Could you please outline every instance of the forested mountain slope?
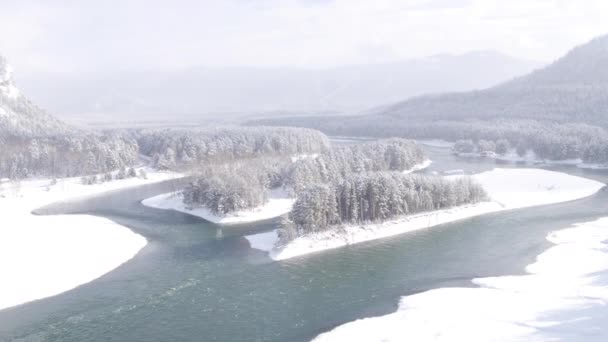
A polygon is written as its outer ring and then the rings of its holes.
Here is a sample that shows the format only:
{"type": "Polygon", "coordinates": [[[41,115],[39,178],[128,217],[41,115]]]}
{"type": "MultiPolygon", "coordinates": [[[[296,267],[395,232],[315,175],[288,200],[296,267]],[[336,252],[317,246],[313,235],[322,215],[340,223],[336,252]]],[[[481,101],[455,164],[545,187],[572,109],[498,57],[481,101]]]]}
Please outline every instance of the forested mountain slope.
{"type": "Polygon", "coordinates": [[[300,126],[319,129],[331,135],[373,136],[382,137],[396,136],[419,139],[444,139],[453,141],[467,139],[476,142],[483,139],[495,143],[502,140],[512,147],[524,152],[530,150],[543,159],[581,159],[587,162],[608,163],[608,36],[602,36],[574,49],[565,56],[545,68],[525,76],[485,90],[470,92],[423,96],[385,107],[373,114],[365,116],[337,117],[299,117],[278,119],[258,120],[255,124],[300,126]]]}
{"type": "Polygon", "coordinates": [[[68,127],[58,120],[47,114],[28,100],[19,90],[15,85],[12,76],[12,68],[7,62],[5,58],[0,55],[0,138],[5,138],[9,136],[26,136],[49,135],[61,133],[67,131],[68,127]]]}
{"type": "Polygon", "coordinates": [[[133,71],[117,73],[64,74],[60,73],[20,75],[20,84],[36,101],[55,112],[60,112],[72,118],[94,117],[110,114],[128,114],[130,119],[149,119],[176,118],[199,119],[207,113],[228,113],[235,117],[261,113],[265,115],[314,112],[318,113],[359,111],[427,93],[481,89],[527,73],[538,67],[538,63],[521,60],[492,51],[476,51],[460,55],[439,55],[388,63],[321,68],[275,67],[194,67],[181,70],[147,71],[133,71]]]}
{"type": "Polygon", "coordinates": [[[12,70],[4,58],[0,56],[0,145],[0,178],[22,178],[32,176],[71,176],[105,172],[133,164],[137,159],[138,148],[135,140],[119,134],[112,133],[104,134],[85,131],[69,126],[40,109],[27,99],[15,85],[12,76],[12,70]]]}
{"type": "Polygon", "coordinates": [[[571,50],[568,54],[546,67],[528,75],[485,90],[471,92],[424,96],[416,98],[393,105],[377,114],[397,118],[458,120],[475,118],[482,119],[506,118],[547,119],[563,122],[580,122],[604,126],[608,125],[608,36],[602,36],[571,50]]]}

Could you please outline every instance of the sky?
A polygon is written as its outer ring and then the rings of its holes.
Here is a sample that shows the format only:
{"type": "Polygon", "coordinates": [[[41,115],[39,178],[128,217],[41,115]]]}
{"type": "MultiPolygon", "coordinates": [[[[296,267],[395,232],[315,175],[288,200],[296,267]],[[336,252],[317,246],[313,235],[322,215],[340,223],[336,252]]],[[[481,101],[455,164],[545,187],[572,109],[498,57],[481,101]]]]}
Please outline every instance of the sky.
{"type": "Polygon", "coordinates": [[[101,1],[75,0],[0,0],[0,54],[5,55],[17,71],[38,72],[67,72],[176,69],[198,66],[275,66],[328,67],[340,65],[378,63],[409,59],[444,53],[459,54],[475,50],[495,50],[518,58],[546,62],[554,60],[574,46],[608,32],[608,1],[602,0],[302,0],[108,0],[101,1]]]}

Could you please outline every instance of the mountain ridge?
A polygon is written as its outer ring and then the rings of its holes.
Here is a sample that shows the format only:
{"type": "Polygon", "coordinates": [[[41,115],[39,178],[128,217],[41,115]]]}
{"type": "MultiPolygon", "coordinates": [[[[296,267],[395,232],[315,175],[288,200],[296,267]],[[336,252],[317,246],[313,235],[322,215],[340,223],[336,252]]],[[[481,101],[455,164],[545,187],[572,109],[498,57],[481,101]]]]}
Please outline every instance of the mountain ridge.
{"type": "Polygon", "coordinates": [[[31,136],[41,136],[59,134],[66,132],[69,129],[67,125],[44,111],[35,105],[26,97],[21,92],[16,86],[12,74],[12,68],[5,58],[0,55],[0,134],[2,137],[31,136]]]}
{"type": "Polygon", "coordinates": [[[127,72],[119,74],[89,75],[52,74],[21,77],[21,82],[29,95],[51,111],[65,113],[65,117],[83,114],[116,113],[137,117],[138,114],[159,116],[169,112],[176,115],[201,116],[207,113],[310,112],[361,112],[371,108],[428,92],[466,90],[483,88],[535,69],[540,64],[530,61],[525,61],[492,51],[479,51],[461,55],[438,55],[410,60],[368,65],[355,65],[329,68],[243,67],[229,67],[221,68],[197,67],[171,71],[147,72],[127,72]],[[475,77],[471,76],[475,70],[482,70],[475,77]]]}
{"type": "Polygon", "coordinates": [[[373,114],[398,118],[422,119],[441,119],[454,120],[473,117],[477,119],[515,117],[515,118],[550,119],[569,122],[577,121],[604,126],[608,125],[608,34],[594,39],[571,50],[565,55],[548,66],[490,88],[466,92],[425,95],[398,102],[373,114]]]}

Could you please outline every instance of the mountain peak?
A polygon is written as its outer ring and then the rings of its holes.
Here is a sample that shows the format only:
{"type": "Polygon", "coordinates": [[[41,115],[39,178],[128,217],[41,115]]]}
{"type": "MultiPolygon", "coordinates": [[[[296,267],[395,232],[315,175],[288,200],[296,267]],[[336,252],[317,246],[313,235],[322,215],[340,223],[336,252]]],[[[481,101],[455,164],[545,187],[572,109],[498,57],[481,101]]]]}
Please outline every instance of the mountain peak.
{"type": "Polygon", "coordinates": [[[0,54],[0,94],[4,95],[10,98],[14,98],[19,96],[20,92],[15,86],[12,77],[12,72],[13,72],[12,68],[5,58],[0,54]]]}
{"type": "Polygon", "coordinates": [[[62,122],[49,115],[32,103],[15,87],[12,76],[12,69],[4,57],[0,56],[0,139],[11,136],[32,136],[36,135],[41,136],[53,134],[66,131],[69,127],[62,122]]]}
{"type": "Polygon", "coordinates": [[[447,120],[514,118],[542,120],[546,119],[565,122],[577,122],[608,127],[608,97],[606,96],[608,88],[608,36],[601,36],[575,48],[548,66],[524,76],[494,87],[472,92],[452,93],[414,98],[388,107],[379,113],[383,115],[399,118],[434,120],[440,119],[447,120]]]}
{"type": "Polygon", "coordinates": [[[593,39],[587,43],[578,46],[569,51],[568,53],[548,66],[529,75],[516,80],[506,85],[550,86],[554,86],[566,84],[573,85],[583,85],[604,84],[608,83],[608,35],[604,35],[593,39]]]}
{"type": "Polygon", "coordinates": [[[588,53],[592,52],[597,55],[601,55],[605,57],[608,56],[608,34],[601,36],[597,37],[585,44],[580,45],[571,50],[564,58],[568,57],[568,56],[583,52],[587,52],[588,53]]]}

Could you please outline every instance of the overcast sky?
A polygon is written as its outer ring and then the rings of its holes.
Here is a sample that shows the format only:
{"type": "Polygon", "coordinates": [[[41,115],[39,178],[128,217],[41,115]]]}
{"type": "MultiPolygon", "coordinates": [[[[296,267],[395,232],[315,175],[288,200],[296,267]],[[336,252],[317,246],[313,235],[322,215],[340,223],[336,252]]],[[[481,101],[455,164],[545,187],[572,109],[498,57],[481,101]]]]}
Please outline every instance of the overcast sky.
{"type": "Polygon", "coordinates": [[[608,1],[604,0],[271,0],[105,0],[101,1],[67,0],[0,0],[0,53],[6,56],[18,71],[72,71],[150,69],[167,69],[194,66],[245,65],[262,66],[284,65],[312,67],[382,62],[426,56],[441,53],[461,53],[473,50],[495,50],[522,58],[540,61],[551,61],[575,45],[583,43],[596,36],[608,33],[608,1]]]}

